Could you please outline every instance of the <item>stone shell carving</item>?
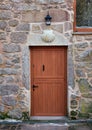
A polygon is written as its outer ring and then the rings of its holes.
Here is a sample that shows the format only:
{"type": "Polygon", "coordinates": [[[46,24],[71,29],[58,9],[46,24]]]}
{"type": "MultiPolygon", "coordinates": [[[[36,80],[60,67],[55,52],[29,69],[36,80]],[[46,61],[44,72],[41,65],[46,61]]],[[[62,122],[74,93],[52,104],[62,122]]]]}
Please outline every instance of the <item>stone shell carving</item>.
{"type": "Polygon", "coordinates": [[[44,30],[42,36],[41,37],[44,42],[53,42],[55,38],[55,33],[54,35],[53,30],[44,30]]]}

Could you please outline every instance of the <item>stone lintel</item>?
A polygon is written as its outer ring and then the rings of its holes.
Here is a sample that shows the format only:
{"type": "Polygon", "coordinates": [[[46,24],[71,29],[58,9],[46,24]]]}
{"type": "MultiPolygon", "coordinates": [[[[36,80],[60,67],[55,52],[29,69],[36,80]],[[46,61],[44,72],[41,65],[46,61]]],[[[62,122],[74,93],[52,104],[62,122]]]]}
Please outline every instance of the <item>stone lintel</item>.
{"type": "Polygon", "coordinates": [[[37,33],[31,33],[30,31],[30,33],[27,40],[27,45],[30,46],[68,46],[69,43],[67,39],[61,34],[55,31],[53,31],[53,33],[55,36],[55,37],[54,41],[50,42],[47,42],[43,41],[41,37],[42,37],[43,33],[42,34],[40,33],[41,34],[37,33]]]}

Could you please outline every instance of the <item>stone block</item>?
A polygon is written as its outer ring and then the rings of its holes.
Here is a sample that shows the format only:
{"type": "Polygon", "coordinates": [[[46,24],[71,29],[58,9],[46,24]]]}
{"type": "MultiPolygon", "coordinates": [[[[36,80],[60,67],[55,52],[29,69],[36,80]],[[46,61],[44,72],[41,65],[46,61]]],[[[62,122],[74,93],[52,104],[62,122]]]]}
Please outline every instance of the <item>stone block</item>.
{"type": "Polygon", "coordinates": [[[85,63],[81,62],[79,62],[74,66],[78,69],[81,68],[81,69],[86,66],[85,63]]]}
{"type": "MultiPolygon", "coordinates": [[[[91,87],[92,85],[92,79],[90,81],[91,87]]],[[[92,73],[91,76],[92,77],[92,73]]]]}
{"type": "Polygon", "coordinates": [[[9,1],[19,3],[24,1],[22,0],[11,0],[9,1]]]}
{"type": "Polygon", "coordinates": [[[1,85],[4,81],[4,77],[2,76],[0,76],[0,83],[1,85]]]}
{"type": "Polygon", "coordinates": [[[30,73],[29,69],[30,71],[29,60],[30,62],[29,57],[30,57],[29,54],[29,49],[26,45],[25,47],[22,47],[22,71],[23,69],[22,74],[22,81],[25,88],[29,90],[30,86],[29,88],[30,84],[30,73]],[[28,70],[28,71],[27,72],[27,70],[28,70]]]}
{"type": "Polygon", "coordinates": [[[83,39],[83,37],[79,35],[77,36],[76,37],[77,42],[78,41],[82,41],[83,39]]]}
{"type": "Polygon", "coordinates": [[[88,73],[92,72],[92,68],[86,68],[86,72],[88,73]]]}
{"type": "Polygon", "coordinates": [[[68,31],[63,35],[68,39],[69,43],[72,43],[73,38],[72,40],[72,38],[71,31],[68,32],[68,31]]]}
{"type": "Polygon", "coordinates": [[[19,103],[19,107],[23,110],[21,111],[29,111],[29,106],[28,108],[29,105],[27,101],[24,100],[26,99],[22,100],[17,103],[19,103]]]}
{"type": "Polygon", "coordinates": [[[88,61],[92,60],[92,49],[89,49],[84,51],[79,55],[79,58],[82,60],[88,60],[86,61],[90,60],[88,61]]]}
{"type": "MultiPolygon", "coordinates": [[[[87,97],[83,97],[81,100],[80,105],[80,115],[79,116],[83,118],[84,118],[87,117],[85,118],[89,117],[89,114],[92,114],[92,103],[91,99],[87,97]]],[[[91,96],[92,96],[92,95],[91,94],[91,96]]]]}
{"type": "Polygon", "coordinates": [[[82,116],[86,117],[85,116],[88,111],[88,103],[83,99],[81,99],[80,106],[80,110],[81,114],[80,117],[84,117],[82,116]]]}
{"type": "Polygon", "coordinates": [[[0,75],[15,75],[19,73],[20,72],[16,69],[10,68],[0,68],[0,75]]]}
{"type": "Polygon", "coordinates": [[[14,68],[19,69],[21,67],[20,62],[20,58],[16,57],[18,58],[14,58],[11,60],[7,59],[5,62],[6,67],[9,67],[12,66],[10,67],[14,66],[14,68]]]}
{"type": "Polygon", "coordinates": [[[16,65],[17,62],[17,64],[20,63],[20,57],[15,57],[11,60],[7,60],[6,63],[12,65],[16,65]]]}
{"type": "Polygon", "coordinates": [[[14,64],[19,63],[20,63],[20,58],[19,57],[15,57],[12,61],[14,64]]]}
{"type": "Polygon", "coordinates": [[[8,10],[12,9],[12,8],[11,4],[0,4],[0,10],[8,10]]]}
{"type": "Polygon", "coordinates": [[[68,53],[68,85],[70,85],[73,89],[74,85],[74,68],[73,57],[71,53],[68,53]]]}
{"type": "Polygon", "coordinates": [[[10,61],[12,60],[6,60],[5,63],[6,67],[9,67],[15,65],[10,61]]]}
{"type": "Polygon", "coordinates": [[[11,42],[16,43],[25,43],[27,39],[27,34],[24,32],[12,32],[10,36],[11,40],[11,42]]]}
{"type": "MultiPolygon", "coordinates": [[[[89,78],[92,77],[92,73],[89,73],[87,74],[89,78]]],[[[92,81],[91,82],[92,84],[92,81]]]]}
{"type": "Polygon", "coordinates": [[[17,119],[20,119],[22,116],[22,112],[20,108],[15,108],[17,109],[14,109],[10,111],[9,111],[8,115],[12,118],[15,119],[13,118],[17,119]]]}
{"type": "Polygon", "coordinates": [[[14,19],[9,21],[9,25],[13,27],[17,26],[19,22],[20,21],[14,19]]]}
{"type": "Polygon", "coordinates": [[[69,31],[73,29],[72,24],[71,22],[65,22],[64,25],[64,30],[65,32],[69,31]]]}
{"type": "Polygon", "coordinates": [[[85,38],[85,40],[92,40],[92,35],[87,35],[83,38],[85,38]]]}
{"type": "Polygon", "coordinates": [[[12,44],[4,44],[3,47],[3,51],[9,53],[20,52],[21,50],[20,45],[12,44]]]}
{"type": "Polygon", "coordinates": [[[80,79],[78,82],[80,91],[82,92],[80,93],[88,93],[90,89],[91,86],[90,85],[87,80],[88,79],[80,79]]]}
{"type": "Polygon", "coordinates": [[[86,75],[85,76],[85,72],[82,71],[84,70],[78,69],[76,71],[76,75],[79,77],[85,77],[86,75]]]}
{"type": "MultiPolygon", "coordinates": [[[[11,61],[17,59],[15,58],[20,58],[21,57],[20,53],[5,53],[4,56],[8,59],[6,60],[10,60],[11,61]]],[[[16,45],[17,45],[17,44],[16,43],[16,45]]]]}
{"type": "Polygon", "coordinates": [[[0,54],[0,65],[3,64],[3,56],[4,55],[0,54]]]}
{"type": "Polygon", "coordinates": [[[14,68],[16,69],[20,69],[21,68],[21,64],[19,63],[20,64],[15,64],[14,68]]]}
{"type": "Polygon", "coordinates": [[[44,21],[44,17],[48,14],[47,13],[46,11],[39,12],[38,10],[38,12],[32,11],[31,12],[27,12],[22,15],[22,21],[28,22],[32,23],[30,22],[43,22],[44,21]]]}
{"type": "Polygon", "coordinates": [[[36,0],[37,2],[41,4],[44,4],[55,3],[53,4],[57,3],[61,3],[65,1],[63,0],[36,0]]]}
{"type": "Polygon", "coordinates": [[[8,20],[12,18],[11,13],[10,11],[3,11],[1,12],[0,13],[0,20],[8,20]]]}
{"type": "Polygon", "coordinates": [[[63,3],[65,1],[63,0],[50,0],[50,3],[63,3]]]}
{"type": "MultiPolygon", "coordinates": [[[[30,4],[29,2],[29,4],[25,3],[21,3],[19,4],[15,4],[14,6],[15,10],[22,11],[30,11],[37,10],[35,11],[39,10],[39,7],[38,6],[34,4],[30,4]]],[[[36,13],[37,13],[37,12],[36,11],[36,13]]]]}
{"type": "Polygon", "coordinates": [[[5,82],[8,83],[13,83],[14,81],[14,77],[12,76],[8,76],[4,77],[5,82]]]}
{"type": "MultiPolygon", "coordinates": [[[[45,11],[40,11],[36,12],[34,11],[30,11],[32,12],[27,12],[22,15],[22,21],[29,22],[45,22],[44,18],[47,14],[47,12],[45,11]]],[[[59,9],[60,10],[56,9],[52,9],[49,11],[51,16],[52,16],[52,22],[62,22],[67,21],[71,18],[70,17],[67,11],[66,11],[59,9]]]]}
{"type": "Polygon", "coordinates": [[[64,22],[69,20],[70,18],[70,16],[68,12],[61,9],[53,9],[49,11],[49,12],[52,17],[52,22],[64,22]]]}
{"type": "Polygon", "coordinates": [[[0,41],[0,52],[2,55],[2,43],[0,41]]]}
{"type": "Polygon", "coordinates": [[[92,68],[92,62],[90,61],[91,62],[86,62],[85,65],[87,67],[90,69],[92,68]]]}
{"type": "Polygon", "coordinates": [[[18,86],[14,84],[10,85],[0,85],[0,96],[11,95],[11,94],[16,95],[18,94],[19,86],[18,86]]]}
{"type": "Polygon", "coordinates": [[[92,47],[92,42],[90,42],[90,46],[92,47]]]}
{"type": "Polygon", "coordinates": [[[62,8],[66,8],[67,7],[66,3],[63,3],[59,6],[62,8]]]}
{"type": "Polygon", "coordinates": [[[41,30],[40,25],[34,24],[36,25],[32,25],[32,31],[35,32],[41,32],[41,30]]]}
{"type": "Polygon", "coordinates": [[[21,24],[16,27],[16,31],[30,31],[30,25],[28,24],[21,24]]]}
{"type": "Polygon", "coordinates": [[[62,33],[63,33],[64,30],[63,25],[64,24],[58,24],[56,25],[51,25],[51,28],[56,31],[62,33]]]}
{"type": "Polygon", "coordinates": [[[4,32],[0,32],[0,40],[6,40],[6,36],[4,32]]]}
{"type": "Polygon", "coordinates": [[[92,98],[92,93],[86,93],[82,94],[82,97],[87,98],[92,98]]]}
{"type": "Polygon", "coordinates": [[[26,3],[31,3],[33,1],[31,0],[25,0],[26,3]]]}
{"type": "Polygon", "coordinates": [[[4,105],[0,104],[0,112],[4,112],[5,108],[4,109],[4,105]]]}
{"type": "Polygon", "coordinates": [[[75,47],[78,49],[83,49],[87,47],[88,47],[88,43],[86,42],[81,43],[75,44],[75,47]]]}
{"type": "Polygon", "coordinates": [[[69,10],[73,9],[73,0],[66,0],[67,4],[68,11],[69,10]]]}
{"type": "Polygon", "coordinates": [[[8,96],[10,95],[6,96],[3,96],[2,99],[2,103],[9,106],[15,106],[17,103],[16,98],[13,96],[8,96]]]}
{"type": "Polygon", "coordinates": [[[6,28],[7,35],[9,31],[10,33],[11,31],[11,29],[8,25],[6,28]]]}
{"type": "Polygon", "coordinates": [[[7,24],[5,21],[0,21],[0,29],[3,30],[6,28],[7,24]]]}
{"type": "Polygon", "coordinates": [[[13,62],[9,60],[8,59],[5,63],[5,66],[10,68],[11,66],[11,69],[14,65],[14,69],[16,69],[17,70],[21,68],[21,64],[16,62],[16,63],[13,62]]]}
{"type": "MultiPolygon", "coordinates": [[[[46,25],[45,22],[40,25],[42,30],[49,30],[49,26],[46,25]]],[[[54,25],[51,25],[51,29],[53,29],[52,26],[54,25]]]]}

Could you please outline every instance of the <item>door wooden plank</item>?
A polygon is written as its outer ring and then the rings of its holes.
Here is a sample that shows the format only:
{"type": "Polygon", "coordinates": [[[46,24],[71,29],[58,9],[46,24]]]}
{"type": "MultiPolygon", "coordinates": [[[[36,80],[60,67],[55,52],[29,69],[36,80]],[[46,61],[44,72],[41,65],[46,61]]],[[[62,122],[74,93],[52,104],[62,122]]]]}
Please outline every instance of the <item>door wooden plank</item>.
{"type": "Polygon", "coordinates": [[[67,88],[66,90],[67,82],[67,75],[66,77],[67,71],[66,67],[67,55],[67,49],[64,47],[32,47],[31,50],[31,72],[32,76],[31,81],[33,87],[33,84],[38,87],[33,90],[32,88],[32,115],[35,116],[62,116],[66,115],[66,109],[67,99],[66,101],[67,95],[67,88]]]}

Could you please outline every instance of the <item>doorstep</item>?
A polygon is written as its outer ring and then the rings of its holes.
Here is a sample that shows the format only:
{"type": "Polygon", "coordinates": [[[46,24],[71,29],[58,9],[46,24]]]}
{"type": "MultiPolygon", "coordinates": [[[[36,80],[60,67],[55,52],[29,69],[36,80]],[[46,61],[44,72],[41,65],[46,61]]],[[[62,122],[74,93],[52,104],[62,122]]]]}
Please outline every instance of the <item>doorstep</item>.
{"type": "Polygon", "coordinates": [[[67,119],[63,124],[62,120],[43,120],[41,123],[41,120],[37,122],[37,120],[24,121],[24,122],[20,120],[17,121],[17,120],[10,119],[8,120],[9,119],[0,121],[1,122],[0,125],[0,130],[92,130],[92,119],[80,120],[71,120],[67,119]]]}

